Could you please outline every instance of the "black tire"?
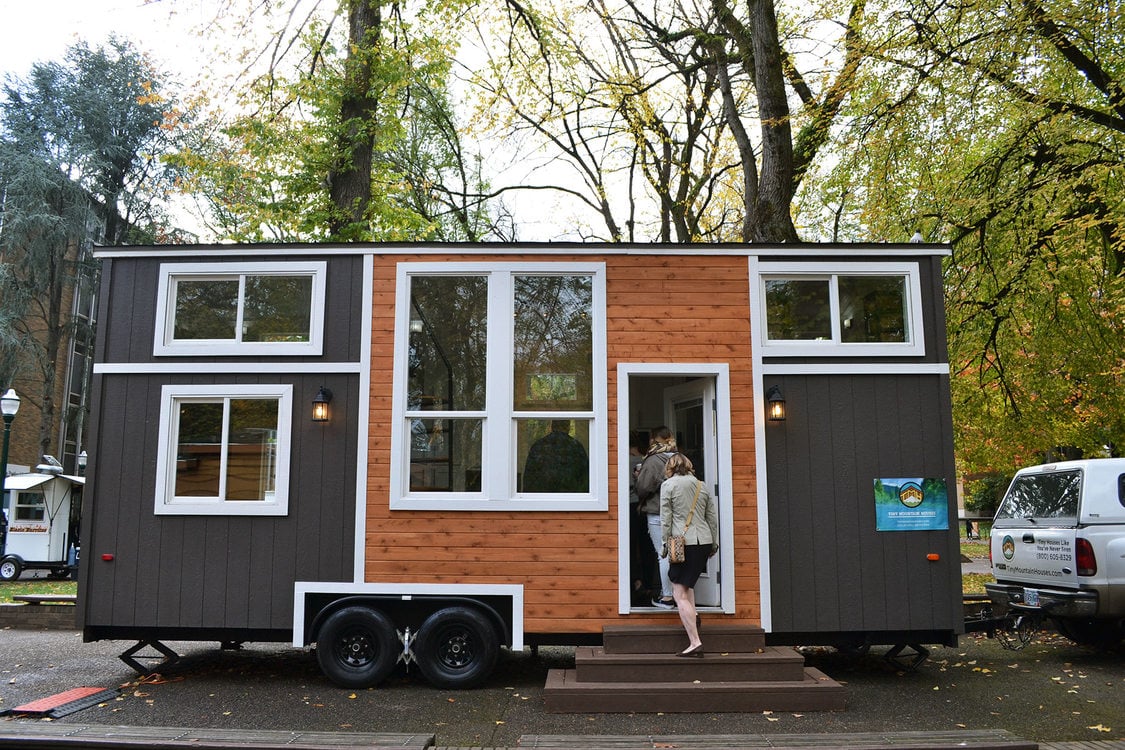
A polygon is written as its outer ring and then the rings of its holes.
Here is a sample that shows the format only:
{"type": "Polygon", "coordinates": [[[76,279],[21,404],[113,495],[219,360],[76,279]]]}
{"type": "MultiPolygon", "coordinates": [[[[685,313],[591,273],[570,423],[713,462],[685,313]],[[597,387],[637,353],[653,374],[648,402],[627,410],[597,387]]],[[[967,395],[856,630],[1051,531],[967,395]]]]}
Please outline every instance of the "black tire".
{"type": "Polygon", "coordinates": [[[428,617],[419,629],[414,648],[415,659],[424,677],[433,685],[440,688],[464,689],[479,686],[492,672],[498,659],[500,647],[498,636],[492,622],[481,611],[468,607],[454,606],[439,610],[428,617]]]}
{"type": "Polygon", "coordinates": [[[0,581],[13,581],[19,578],[22,572],[22,566],[17,558],[5,558],[0,563],[0,581]]]}
{"type": "Polygon", "coordinates": [[[342,609],[329,616],[319,631],[316,650],[318,663],[323,673],[334,683],[342,687],[355,688],[373,687],[386,678],[394,668],[401,652],[393,623],[386,615],[379,611],[365,607],[354,606],[342,609]]]}
{"type": "Polygon", "coordinates": [[[1067,638],[1077,644],[1103,650],[1109,650],[1119,648],[1125,641],[1125,628],[1120,622],[1111,620],[1079,619],[1060,619],[1054,621],[1059,632],[1067,638]]]}

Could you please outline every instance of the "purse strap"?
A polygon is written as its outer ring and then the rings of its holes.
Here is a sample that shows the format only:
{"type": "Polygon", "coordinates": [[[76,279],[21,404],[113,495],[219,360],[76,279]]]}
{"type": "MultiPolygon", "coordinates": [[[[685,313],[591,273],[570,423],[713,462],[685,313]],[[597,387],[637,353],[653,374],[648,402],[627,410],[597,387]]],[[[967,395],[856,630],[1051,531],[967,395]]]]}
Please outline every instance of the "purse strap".
{"type": "Polygon", "coordinates": [[[699,498],[702,486],[702,481],[698,480],[694,498],[685,523],[685,533],[691,522],[696,504],[699,498]]]}

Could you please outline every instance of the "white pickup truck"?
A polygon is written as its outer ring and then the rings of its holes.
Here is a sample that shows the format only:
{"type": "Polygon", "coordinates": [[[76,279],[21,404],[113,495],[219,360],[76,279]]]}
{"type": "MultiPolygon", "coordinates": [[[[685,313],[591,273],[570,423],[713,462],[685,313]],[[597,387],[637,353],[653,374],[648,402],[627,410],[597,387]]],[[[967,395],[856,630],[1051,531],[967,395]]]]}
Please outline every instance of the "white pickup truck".
{"type": "Polygon", "coordinates": [[[1111,648],[1125,642],[1125,459],[1092,459],[1041,465],[1022,469],[1016,474],[996,514],[991,532],[990,555],[995,584],[985,584],[995,614],[1039,615],[1051,620],[1062,634],[1080,644],[1111,648]]]}

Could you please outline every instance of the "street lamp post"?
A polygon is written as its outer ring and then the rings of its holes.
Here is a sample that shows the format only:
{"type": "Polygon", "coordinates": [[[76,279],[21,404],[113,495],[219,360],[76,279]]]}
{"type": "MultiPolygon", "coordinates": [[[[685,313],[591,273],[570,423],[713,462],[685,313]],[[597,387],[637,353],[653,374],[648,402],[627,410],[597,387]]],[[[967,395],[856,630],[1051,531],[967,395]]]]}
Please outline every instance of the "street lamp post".
{"type": "Polygon", "coordinates": [[[13,389],[9,388],[7,392],[0,396],[0,413],[3,419],[4,427],[2,450],[0,457],[0,469],[3,473],[0,477],[0,487],[3,487],[3,492],[0,496],[1,504],[0,513],[7,505],[6,479],[8,472],[9,443],[11,424],[20,407],[20,398],[13,389]]]}

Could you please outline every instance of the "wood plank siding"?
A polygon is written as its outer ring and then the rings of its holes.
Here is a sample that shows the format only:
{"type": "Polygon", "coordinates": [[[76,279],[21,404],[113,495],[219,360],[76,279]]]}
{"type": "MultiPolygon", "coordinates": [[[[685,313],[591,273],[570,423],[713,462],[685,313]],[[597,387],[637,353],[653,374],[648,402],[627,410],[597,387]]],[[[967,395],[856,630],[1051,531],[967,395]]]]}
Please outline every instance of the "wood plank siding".
{"type": "MultiPolygon", "coordinates": [[[[667,622],[667,618],[618,615],[618,526],[617,363],[726,363],[730,366],[732,392],[733,482],[737,619],[753,623],[759,619],[758,546],[754,448],[748,270],[745,256],[707,257],[705,262],[691,255],[609,255],[583,258],[606,262],[609,471],[609,512],[470,511],[453,513],[389,510],[389,430],[373,428],[369,449],[365,580],[382,582],[511,583],[524,585],[526,633],[596,633],[612,622],[667,622]]],[[[421,260],[457,262],[464,256],[397,256],[375,257],[370,424],[390,425],[396,263],[421,260]]],[[[474,262],[521,261],[519,255],[474,256],[474,262]]]]}

